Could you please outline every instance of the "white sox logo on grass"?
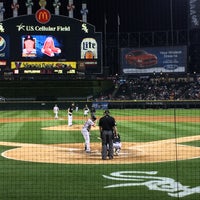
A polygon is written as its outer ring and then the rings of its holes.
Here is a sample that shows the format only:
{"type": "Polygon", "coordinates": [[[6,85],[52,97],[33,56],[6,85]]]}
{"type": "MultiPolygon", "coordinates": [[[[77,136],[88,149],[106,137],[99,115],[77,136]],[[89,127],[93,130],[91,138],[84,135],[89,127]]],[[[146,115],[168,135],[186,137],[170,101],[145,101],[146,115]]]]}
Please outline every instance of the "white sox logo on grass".
{"type": "Polygon", "coordinates": [[[180,198],[191,195],[196,193],[200,193],[200,186],[199,186],[192,188],[189,186],[185,186],[178,182],[177,182],[171,178],[154,176],[157,174],[157,171],[121,171],[117,172],[114,172],[109,175],[111,176],[103,175],[104,178],[112,180],[121,181],[127,182],[125,183],[114,184],[112,185],[106,186],[103,188],[115,188],[119,187],[138,186],[145,186],[149,188],[149,190],[155,190],[165,192],[170,196],[180,198]]]}

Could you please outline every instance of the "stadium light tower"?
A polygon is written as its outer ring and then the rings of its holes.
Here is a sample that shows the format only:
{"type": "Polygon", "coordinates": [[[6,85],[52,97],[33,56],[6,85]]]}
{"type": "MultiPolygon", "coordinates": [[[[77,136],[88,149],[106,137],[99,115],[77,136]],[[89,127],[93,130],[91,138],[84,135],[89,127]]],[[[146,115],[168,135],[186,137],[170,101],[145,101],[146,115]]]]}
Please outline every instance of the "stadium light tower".
{"type": "Polygon", "coordinates": [[[170,27],[171,31],[170,29],[171,33],[171,46],[175,45],[174,44],[174,35],[173,30],[174,32],[173,19],[173,0],[170,0],[170,27]]]}

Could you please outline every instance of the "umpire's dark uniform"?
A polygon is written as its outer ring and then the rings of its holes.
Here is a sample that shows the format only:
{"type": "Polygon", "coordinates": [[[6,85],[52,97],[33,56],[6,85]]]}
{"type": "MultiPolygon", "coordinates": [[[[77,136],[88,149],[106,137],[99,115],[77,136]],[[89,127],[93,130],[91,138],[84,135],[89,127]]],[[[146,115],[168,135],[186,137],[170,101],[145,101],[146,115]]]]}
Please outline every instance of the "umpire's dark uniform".
{"type": "Polygon", "coordinates": [[[109,159],[113,159],[113,135],[116,134],[116,123],[114,118],[109,115],[109,111],[107,110],[105,110],[105,116],[101,117],[99,121],[99,127],[101,136],[100,136],[102,140],[102,159],[105,160],[107,156],[107,143],[109,146],[108,153],[109,159]]]}

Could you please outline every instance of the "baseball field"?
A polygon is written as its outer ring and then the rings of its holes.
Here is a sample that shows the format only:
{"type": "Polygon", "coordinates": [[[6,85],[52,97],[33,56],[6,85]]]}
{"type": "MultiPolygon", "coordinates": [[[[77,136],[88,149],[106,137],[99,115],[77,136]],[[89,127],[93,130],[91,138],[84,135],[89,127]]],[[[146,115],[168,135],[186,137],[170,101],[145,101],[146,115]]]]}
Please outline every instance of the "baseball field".
{"type": "Polygon", "coordinates": [[[158,199],[167,200],[171,199],[196,200],[200,200],[200,109],[110,109],[111,115],[115,117],[122,142],[122,148],[118,156],[114,156],[114,160],[101,160],[101,141],[99,137],[98,120],[103,114],[103,110],[97,110],[97,126],[91,129],[91,154],[86,154],[84,150],[84,140],[81,134],[81,128],[85,120],[82,109],[73,113],[73,126],[67,127],[67,114],[65,109],[59,111],[59,119],[55,120],[52,109],[44,110],[12,110],[0,110],[0,200],[95,200],[114,200],[118,199],[131,200],[153,200],[158,199]]]}

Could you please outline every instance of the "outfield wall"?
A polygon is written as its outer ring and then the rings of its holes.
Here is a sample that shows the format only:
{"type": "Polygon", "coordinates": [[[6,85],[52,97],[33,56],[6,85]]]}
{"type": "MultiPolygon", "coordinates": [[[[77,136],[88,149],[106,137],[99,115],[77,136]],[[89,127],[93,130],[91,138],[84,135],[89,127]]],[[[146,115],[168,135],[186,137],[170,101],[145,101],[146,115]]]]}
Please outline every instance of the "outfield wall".
{"type": "MultiPolygon", "coordinates": [[[[179,108],[189,109],[194,108],[200,108],[200,101],[110,101],[108,102],[103,102],[108,105],[106,106],[110,109],[131,109],[129,108],[136,109],[158,109],[179,108]]],[[[83,109],[86,104],[87,104],[89,108],[91,108],[93,102],[89,101],[80,101],[75,98],[70,101],[18,101],[10,101],[0,102],[0,110],[47,110],[52,109],[55,104],[58,104],[60,109],[67,109],[72,102],[76,105],[78,105],[79,109],[83,109]]],[[[96,102],[95,103],[101,105],[97,108],[102,109],[102,105],[101,107],[102,102],[96,102]]]]}
{"type": "Polygon", "coordinates": [[[109,104],[109,108],[119,108],[123,109],[128,108],[137,108],[141,109],[152,108],[159,108],[163,109],[172,108],[187,108],[185,109],[194,108],[200,108],[200,101],[191,101],[184,100],[180,101],[174,100],[175,101],[165,100],[155,100],[153,101],[120,101],[110,102],[109,104]]]}

